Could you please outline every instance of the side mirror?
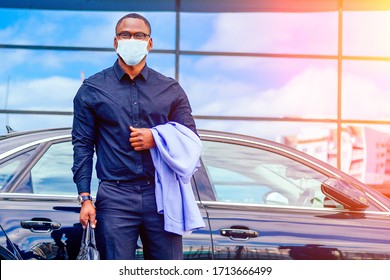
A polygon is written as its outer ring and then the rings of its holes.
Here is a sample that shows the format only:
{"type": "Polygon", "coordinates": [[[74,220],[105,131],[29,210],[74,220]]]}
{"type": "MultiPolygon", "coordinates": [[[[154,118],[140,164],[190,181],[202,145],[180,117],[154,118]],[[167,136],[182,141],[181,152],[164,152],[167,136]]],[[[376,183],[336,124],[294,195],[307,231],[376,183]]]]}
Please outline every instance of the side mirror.
{"type": "Polygon", "coordinates": [[[330,198],[344,206],[346,209],[357,210],[363,210],[369,207],[367,196],[364,191],[358,186],[352,183],[342,179],[329,178],[321,185],[321,189],[324,194],[330,198]]]}

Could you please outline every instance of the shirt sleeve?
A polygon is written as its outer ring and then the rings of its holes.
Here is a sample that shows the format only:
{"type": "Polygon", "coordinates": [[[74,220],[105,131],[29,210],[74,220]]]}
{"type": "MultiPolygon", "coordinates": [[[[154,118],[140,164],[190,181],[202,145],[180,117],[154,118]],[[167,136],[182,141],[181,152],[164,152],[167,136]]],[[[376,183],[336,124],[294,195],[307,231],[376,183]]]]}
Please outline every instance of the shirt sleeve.
{"type": "Polygon", "coordinates": [[[72,169],[73,175],[73,179],[77,187],[78,193],[85,192],[90,193],[93,162],[93,158],[95,147],[96,132],[95,121],[95,116],[92,105],[92,99],[88,90],[88,86],[82,85],[76,95],[73,101],[74,108],[74,112],[72,132],[73,156],[73,165],[72,169]]]}
{"type": "Polygon", "coordinates": [[[174,103],[173,109],[171,113],[170,112],[169,120],[177,122],[187,127],[193,131],[194,133],[198,135],[194,119],[192,115],[192,110],[187,96],[185,92],[179,84],[178,83],[173,86],[173,87],[176,93],[177,93],[177,97],[174,103]]]}

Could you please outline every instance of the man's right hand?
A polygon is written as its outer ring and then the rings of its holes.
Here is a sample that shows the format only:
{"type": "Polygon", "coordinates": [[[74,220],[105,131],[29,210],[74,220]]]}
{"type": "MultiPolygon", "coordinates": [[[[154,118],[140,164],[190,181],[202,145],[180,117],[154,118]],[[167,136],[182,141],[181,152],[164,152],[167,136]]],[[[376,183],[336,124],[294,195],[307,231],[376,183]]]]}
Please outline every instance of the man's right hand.
{"type": "Polygon", "coordinates": [[[92,228],[95,228],[96,226],[96,210],[91,200],[86,200],[81,204],[80,217],[80,222],[83,228],[86,228],[88,221],[90,221],[90,224],[92,228]]]}

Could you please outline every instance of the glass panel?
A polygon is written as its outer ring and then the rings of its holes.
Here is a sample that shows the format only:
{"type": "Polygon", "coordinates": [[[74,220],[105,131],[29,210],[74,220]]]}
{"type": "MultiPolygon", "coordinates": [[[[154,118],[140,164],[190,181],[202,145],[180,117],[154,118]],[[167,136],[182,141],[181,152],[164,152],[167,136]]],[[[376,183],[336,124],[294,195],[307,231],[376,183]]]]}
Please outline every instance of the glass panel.
{"type": "Polygon", "coordinates": [[[2,100],[5,100],[5,95],[8,91],[8,109],[25,109],[30,108],[41,109],[46,107],[52,110],[66,110],[72,107],[72,99],[81,84],[82,79],[112,65],[116,58],[116,53],[69,51],[26,50],[25,50],[0,49],[0,58],[2,62],[2,66],[0,70],[0,84],[1,88],[0,95],[2,100]]]}
{"type": "Polygon", "coordinates": [[[226,202],[257,204],[270,204],[315,207],[324,207],[324,200],[325,196],[321,191],[321,185],[328,177],[302,164],[291,159],[268,151],[242,146],[224,143],[220,143],[208,141],[204,141],[202,158],[214,187],[217,201],[226,202]]]}
{"type": "MultiPolygon", "coordinates": [[[[4,162],[0,165],[0,192],[7,184],[7,183],[11,181],[14,177],[17,174],[24,168],[27,161],[32,153],[32,151],[28,151],[14,157],[4,162]]],[[[25,190],[26,193],[29,190],[25,190]]]]}
{"type": "MultiPolygon", "coordinates": [[[[73,181],[73,175],[71,169],[73,162],[73,151],[71,141],[52,145],[39,160],[31,170],[31,172],[27,176],[24,183],[19,186],[20,187],[24,185],[30,185],[31,192],[37,194],[68,195],[77,196],[77,189],[75,184],[73,181]]],[[[98,182],[95,174],[93,174],[93,179],[91,185],[91,192],[95,198],[98,182]]]]}
{"type": "Polygon", "coordinates": [[[388,36],[390,23],[390,11],[369,11],[365,12],[343,12],[343,54],[353,56],[390,56],[390,37],[388,36]]]}
{"type": "Polygon", "coordinates": [[[188,94],[195,115],[249,116],[274,117],[304,117],[335,118],[337,114],[337,61],[329,60],[237,57],[203,56],[181,56],[180,75],[180,82],[188,94]]]}
{"type": "Polygon", "coordinates": [[[316,54],[322,54],[333,55],[337,54],[337,38],[338,30],[337,25],[338,17],[336,12],[325,12],[321,13],[220,13],[216,14],[210,13],[181,13],[181,49],[195,51],[216,51],[264,53],[316,54]]]}
{"type": "MultiPolygon", "coordinates": [[[[113,39],[115,35],[115,27],[118,20],[128,12],[104,12],[74,11],[19,9],[0,9],[0,43],[5,44],[28,45],[61,46],[100,47],[110,48],[113,47],[113,39]]],[[[152,27],[152,31],[155,48],[162,49],[173,49],[175,45],[175,22],[176,18],[174,12],[151,12],[145,13],[141,13],[149,20],[152,27]]]]}
{"type": "Polygon", "coordinates": [[[342,101],[343,109],[342,107],[343,118],[358,119],[389,120],[390,116],[389,103],[390,105],[390,81],[388,73],[390,73],[390,62],[376,61],[352,61],[348,60],[343,62],[343,70],[342,91],[343,97],[342,101]]]}
{"type": "Polygon", "coordinates": [[[148,67],[149,67],[161,73],[166,76],[173,78],[175,78],[175,66],[176,62],[175,59],[175,55],[171,54],[163,54],[153,53],[153,51],[148,54],[147,63],[148,67]]]}

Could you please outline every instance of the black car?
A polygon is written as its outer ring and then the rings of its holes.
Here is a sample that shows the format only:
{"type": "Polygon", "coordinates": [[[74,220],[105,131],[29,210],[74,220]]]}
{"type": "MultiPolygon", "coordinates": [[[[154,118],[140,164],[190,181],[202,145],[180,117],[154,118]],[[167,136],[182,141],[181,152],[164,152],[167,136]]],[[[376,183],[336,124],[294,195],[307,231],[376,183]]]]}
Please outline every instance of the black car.
{"type": "MultiPolygon", "coordinates": [[[[303,153],[283,145],[262,139],[220,132],[199,130],[203,145],[202,166],[194,175],[192,184],[206,227],[184,237],[183,255],[185,259],[390,259],[390,200],[378,192],[331,166],[303,153]]],[[[73,152],[71,142],[70,129],[54,129],[42,131],[12,133],[0,137],[0,259],[75,259],[79,251],[82,229],[79,220],[80,207],[76,201],[77,191],[72,179],[71,169],[73,152]]],[[[137,256],[142,259],[142,242],[137,256]]],[[[91,183],[96,193],[97,180],[91,183]]]]}

